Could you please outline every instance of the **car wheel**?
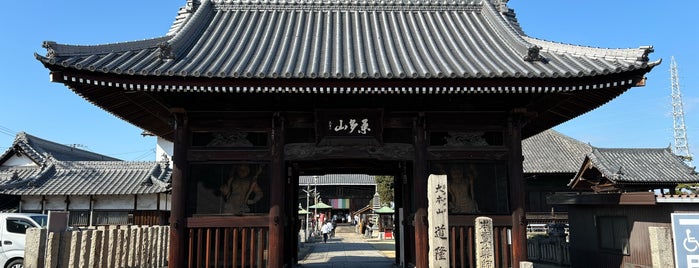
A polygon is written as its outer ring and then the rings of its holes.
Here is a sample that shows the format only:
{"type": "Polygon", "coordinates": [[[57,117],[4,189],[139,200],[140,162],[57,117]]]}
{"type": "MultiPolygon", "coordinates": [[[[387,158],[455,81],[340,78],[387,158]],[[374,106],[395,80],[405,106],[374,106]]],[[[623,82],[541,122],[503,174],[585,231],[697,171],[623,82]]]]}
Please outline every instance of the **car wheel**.
{"type": "Polygon", "coordinates": [[[12,261],[7,265],[7,268],[23,268],[23,259],[16,259],[12,261]]]}

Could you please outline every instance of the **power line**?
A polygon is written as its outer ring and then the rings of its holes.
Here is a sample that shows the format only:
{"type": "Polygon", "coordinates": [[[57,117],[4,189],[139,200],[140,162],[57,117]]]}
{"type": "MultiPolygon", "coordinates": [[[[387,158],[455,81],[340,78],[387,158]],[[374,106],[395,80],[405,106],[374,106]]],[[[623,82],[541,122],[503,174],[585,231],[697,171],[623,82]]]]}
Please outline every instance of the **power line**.
{"type": "Polygon", "coordinates": [[[17,132],[13,130],[8,128],[1,125],[0,126],[0,134],[4,134],[13,137],[15,137],[17,132]]]}
{"type": "Polygon", "coordinates": [[[138,156],[133,160],[138,161],[139,161],[151,156],[155,154],[155,149],[151,149],[138,156]]]}

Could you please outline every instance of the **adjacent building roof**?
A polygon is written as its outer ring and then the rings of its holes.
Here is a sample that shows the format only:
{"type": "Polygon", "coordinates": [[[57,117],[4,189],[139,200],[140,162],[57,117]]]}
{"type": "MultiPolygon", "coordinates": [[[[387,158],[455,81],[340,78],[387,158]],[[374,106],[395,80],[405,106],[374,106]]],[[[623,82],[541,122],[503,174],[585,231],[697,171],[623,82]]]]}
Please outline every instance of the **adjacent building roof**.
{"type": "Polygon", "coordinates": [[[19,133],[10,149],[0,158],[0,194],[15,195],[124,195],[158,193],[168,192],[170,188],[170,176],[172,171],[168,161],[154,162],[121,161],[117,159],[63,145],[45,140],[23,133],[19,133]],[[9,161],[15,158],[24,158],[32,161],[9,161]],[[20,163],[15,166],[11,163],[20,163]]]}
{"type": "MultiPolygon", "coordinates": [[[[654,50],[648,46],[626,49],[609,49],[577,46],[536,39],[526,36],[503,0],[441,0],[429,1],[407,0],[192,0],[182,9],[167,35],[147,40],[87,46],[69,45],[48,41],[43,44],[48,54],[36,58],[48,66],[106,74],[131,75],[136,79],[148,76],[230,78],[340,78],[345,79],[408,78],[572,78],[614,74],[639,70],[648,71],[661,61],[649,61],[648,54],[654,50]]],[[[472,87],[444,89],[444,92],[540,92],[590,89],[584,85],[545,88],[513,87],[504,88],[472,87]]],[[[127,85],[113,85],[135,90],[168,91],[245,91],[240,87],[174,87],[144,84],[132,89],[127,85]]],[[[260,92],[302,92],[319,93],[318,88],[259,89],[260,92]]],[[[441,93],[443,89],[434,88],[407,93],[441,93]]],[[[357,92],[374,92],[379,88],[353,88],[357,92]]],[[[605,88],[613,85],[600,84],[605,88]]]]}
{"type": "Polygon", "coordinates": [[[376,182],[373,176],[362,174],[327,174],[329,175],[315,176],[299,176],[299,185],[303,186],[310,185],[310,186],[317,185],[319,186],[324,185],[376,185],[376,182]],[[317,181],[313,178],[317,176],[317,181]]]}
{"type": "MultiPolygon", "coordinates": [[[[37,175],[0,182],[0,193],[15,195],[126,195],[161,193],[169,191],[169,183],[171,170],[166,162],[137,162],[115,161],[52,161],[45,168],[37,167],[39,171],[37,175]]],[[[12,168],[0,168],[0,173],[13,172],[12,168]]]]}
{"type": "Polygon", "coordinates": [[[586,156],[582,166],[569,185],[574,188],[587,187],[596,187],[603,189],[622,188],[626,186],[643,185],[672,185],[680,183],[699,183],[699,174],[693,168],[688,166],[680,157],[671,152],[670,148],[611,149],[607,148],[593,148],[592,152],[586,156]]]}
{"type": "Polygon", "coordinates": [[[550,129],[526,139],[522,141],[522,152],[524,157],[523,166],[524,173],[532,174],[535,173],[543,174],[566,173],[575,173],[579,170],[580,166],[586,155],[592,151],[592,146],[574,139],[552,129],[550,129]]]}
{"type": "MultiPolygon", "coordinates": [[[[22,132],[18,134],[12,146],[0,157],[0,194],[15,195],[114,195],[159,193],[169,191],[171,170],[167,161],[157,162],[137,162],[113,160],[112,158],[41,139],[22,132]],[[5,164],[10,157],[26,156],[35,164],[10,166],[5,164]],[[60,159],[53,156],[58,155],[60,159]]],[[[569,185],[574,188],[578,187],[604,187],[608,189],[640,184],[655,185],[699,182],[699,174],[687,165],[668,148],[620,149],[596,148],[578,141],[553,130],[548,130],[523,141],[524,172],[530,174],[573,173],[577,173],[569,185]]],[[[362,174],[331,174],[319,176],[299,176],[299,185],[377,185],[373,176],[362,174]]]]}
{"type": "Polygon", "coordinates": [[[57,143],[36,137],[23,132],[19,132],[16,136],[12,146],[0,156],[0,163],[4,162],[14,155],[24,155],[36,164],[46,161],[50,157],[59,161],[103,161],[107,160],[114,161],[118,161],[119,159],[96,153],[80,149],[75,147],[57,143]]]}

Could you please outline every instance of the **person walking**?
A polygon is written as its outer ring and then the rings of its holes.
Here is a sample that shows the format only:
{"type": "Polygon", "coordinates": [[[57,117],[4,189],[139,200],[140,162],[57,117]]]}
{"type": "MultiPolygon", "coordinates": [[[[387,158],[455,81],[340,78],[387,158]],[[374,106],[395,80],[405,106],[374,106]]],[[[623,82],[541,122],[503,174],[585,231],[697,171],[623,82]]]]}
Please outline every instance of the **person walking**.
{"type": "Polygon", "coordinates": [[[332,223],[329,221],[328,221],[321,227],[321,231],[323,235],[324,243],[327,243],[328,236],[331,231],[332,231],[333,227],[332,223]]]}

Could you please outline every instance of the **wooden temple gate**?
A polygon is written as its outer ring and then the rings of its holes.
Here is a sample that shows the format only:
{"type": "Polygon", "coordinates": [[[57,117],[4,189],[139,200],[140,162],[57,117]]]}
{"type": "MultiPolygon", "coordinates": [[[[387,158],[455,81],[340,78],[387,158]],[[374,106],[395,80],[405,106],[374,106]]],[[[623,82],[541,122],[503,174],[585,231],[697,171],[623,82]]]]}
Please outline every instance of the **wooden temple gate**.
{"type": "Polygon", "coordinates": [[[590,48],[535,39],[525,35],[505,0],[469,1],[379,1],[369,0],[251,1],[187,0],[167,35],[151,39],[91,46],[76,46],[44,41],[47,54],[35,57],[50,70],[51,81],[61,83],[95,105],[159,137],[174,143],[172,186],[171,236],[169,267],[285,267],[295,262],[297,204],[298,176],[344,172],[371,174],[395,174],[398,209],[403,209],[406,219],[396,225],[404,229],[405,266],[428,267],[428,257],[427,184],[428,174],[448,174],[450,203],[451,267],[473,267],[473,218],[481,214],[494,218],[498,267],[516,267],[527,258],[526,247],[521,141],[596,108],[645,81],[644,75],[661,62],[648,60],[653,47],[626,49],[590,48]]]}
{"type": "MultiPolygon", "coordinates": [[[[446,174],[454,179],[450,199],[455,205],[451,209],[452,262],[454,267],[473,267],[474,238],[473,227],[475,215],[488,215],[496,219],[497,267],[509,267],[521,252],[516,252],[518,239],[524,240],[524,229],[521,224],[523,200],[513,201],[510,193],[522,192],[521,157],[511,157],[509,152],[519,150],[518,127],[513,123],[523,115],[509,112],[387,112],[383,108],[349,107],[344,109],[316,109],[296,113],[237,112],[219,113],[181,112],[177,118],[176,154],[175,163],[176,171],[173,178],[173,251],[174,261],[187,263],[187,267],[226,267],[230,266],[277,267],[294,263],[297,247],[298,219],[296,203],[286,200],[298,200],[298,176],[332,173],[392,174],[396,180],[396,209],[404,209],[407,219],[396,223],[396,228],[404,228],[406,236],[398,238],[397,243],[405,243],[406,252],[396,252],[413,265],[426,256],[428,225],[425,212],[428,205],[426,199],[426,177],[432,173],[446,174]],[[372,129],[360,134],[325,129],[326,126],[356,119],[372,129]],[[243,184],[232,185],[241,178],[251,178],[243,184]],[[515,242],[507,243],[510,236],[515,242]]],[[[340,99],[329,97],[322,102],[339,104],[340,99]]]]}

